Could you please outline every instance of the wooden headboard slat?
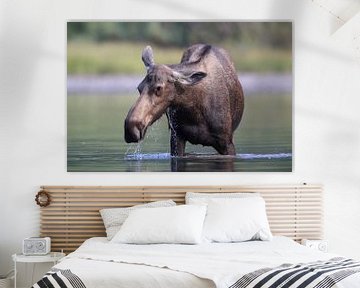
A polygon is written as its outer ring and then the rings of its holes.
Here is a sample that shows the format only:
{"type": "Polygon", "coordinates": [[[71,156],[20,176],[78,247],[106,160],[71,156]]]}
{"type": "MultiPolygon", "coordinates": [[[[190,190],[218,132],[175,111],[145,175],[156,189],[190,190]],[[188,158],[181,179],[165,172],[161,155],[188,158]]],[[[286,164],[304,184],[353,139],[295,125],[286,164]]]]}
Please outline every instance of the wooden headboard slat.
{"type": "Polygon", "coordinates": [[[41,208],[40,221],[41,236],[51,236],[53,251],[72,252],[87,238],[99,236],[105,236],[105,231],[99,211],[103,208],[118,207],[127,207],[148,202],[168,199],[172,199],[179,204],[184,204],[186,192],[226,193],[243,192],[259,192],[265,200],[267,205],[267,212],[271,229],[274,235],[282,235],[290,237],[297,242],[304,238],[318,239],[322,238],[322,224],[323,220],[322,203],[322,187],[318,185],[275,185],[219,186],[123,186],[44,186],[40,187],[51,195],[51,204],[47,207],[41,208]]]}

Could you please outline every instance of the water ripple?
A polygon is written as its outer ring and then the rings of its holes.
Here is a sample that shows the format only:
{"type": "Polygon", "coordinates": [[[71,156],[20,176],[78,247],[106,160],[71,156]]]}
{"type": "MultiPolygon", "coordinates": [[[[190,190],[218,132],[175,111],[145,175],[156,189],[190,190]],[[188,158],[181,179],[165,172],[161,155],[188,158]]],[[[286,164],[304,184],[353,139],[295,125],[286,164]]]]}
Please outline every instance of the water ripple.
{"type": "MultiPolygon", "coordinates": [[[[236,156],[226,156],[215,154],[207,154],[196,153],[192,154],[188,154],[185,156],[178,158],[187,159],[214,159],[231,158],[251,160],[254,159],[288,159],[292,157],[292,153],[274,153],[260,154],[250,153],[236,154],[236,156]]],[[[171,158],[170,153],[134,153],[132,154],[126,154],[124,158],[126,160],[166,160],[171,158]]]]}

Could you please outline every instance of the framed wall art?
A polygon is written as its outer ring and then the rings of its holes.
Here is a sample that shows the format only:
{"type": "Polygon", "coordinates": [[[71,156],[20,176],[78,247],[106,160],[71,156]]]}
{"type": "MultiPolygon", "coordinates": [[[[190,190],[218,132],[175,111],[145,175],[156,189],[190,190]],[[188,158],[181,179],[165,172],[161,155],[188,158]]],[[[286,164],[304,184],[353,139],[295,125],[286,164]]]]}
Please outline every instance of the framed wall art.
{"type": "Polygon", "coordinates": [[[67,23],[67,171],[98,172],[114,171],[123,172],[270,172],[292,172],[292,22],[84,22],[72,21],[67,23]]]}

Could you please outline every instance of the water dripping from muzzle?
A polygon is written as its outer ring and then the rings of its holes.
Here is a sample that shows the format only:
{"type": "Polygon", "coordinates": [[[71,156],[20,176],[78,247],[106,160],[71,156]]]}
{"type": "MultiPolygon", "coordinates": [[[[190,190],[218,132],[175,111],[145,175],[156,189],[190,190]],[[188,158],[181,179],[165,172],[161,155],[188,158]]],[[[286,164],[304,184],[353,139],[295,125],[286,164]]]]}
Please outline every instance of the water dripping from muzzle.
{"type": "MultiPolygon", "coordinates": [[[[124,158],[127,160],[146,160],[150,158],[158,159],[169,158],[169,146],[165,146],[161,145],[159,147],[159,142],[161,133],[167,133],[164,131],[162,131],[162,125],[160,124],[163,119],[164,118],[160,118],[151,125],[146,133],[145,138],[137,143],[130,143],[126,151],[124,158]],[[150,145],[157,150],[160,152],[143,153],[143,147],[144,149],[143,143],[151,143],[150,145]],[[165,153],[162,151],[166,151],[165,153]]],[[[144,146],[146,150],[146,147],[150,144],[144,146]]]]}
{"type": "Polygon", "coordinates": [[[128,155],[136,155],[137,158],[141,160],[141,156],[142,146],[143,141],[138,141],[140,142],[136,143],[129,144],[129,147],[128,147],[124,157],[125,159],[128,158],[128,155]]]}

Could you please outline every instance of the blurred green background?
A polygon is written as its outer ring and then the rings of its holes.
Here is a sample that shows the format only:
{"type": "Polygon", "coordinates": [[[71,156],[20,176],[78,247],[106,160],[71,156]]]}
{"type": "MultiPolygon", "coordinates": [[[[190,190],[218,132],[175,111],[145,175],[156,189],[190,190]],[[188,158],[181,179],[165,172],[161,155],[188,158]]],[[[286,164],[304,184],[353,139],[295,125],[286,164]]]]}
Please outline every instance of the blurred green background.
{"type": "Polygon", "coordinates": [[[155,55],[155,62],[169,64],[179,63],[184,48],[195,43],[208,43],[223,47],[229,52],[237,70],[244,72],[256,72],[260,73],[277,72],[291,72],[292,66],[292,22],[286,22],[146,22],[69,22],[67,26],[68,50],[68,74],[74,75],[79,74],[140,74],[144,72],[143,64],[139,60],[142,49],[151,42],[155,55]]]}

